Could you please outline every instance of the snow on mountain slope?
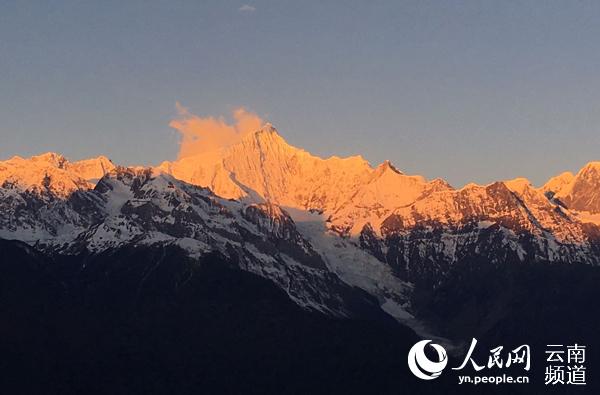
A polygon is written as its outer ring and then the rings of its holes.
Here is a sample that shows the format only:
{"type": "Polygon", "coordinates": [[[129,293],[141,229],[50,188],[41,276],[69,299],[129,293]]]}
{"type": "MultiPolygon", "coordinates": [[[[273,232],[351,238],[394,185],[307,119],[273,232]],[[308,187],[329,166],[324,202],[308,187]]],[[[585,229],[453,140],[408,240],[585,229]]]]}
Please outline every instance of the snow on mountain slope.
{"type": "Polygon", "coordinates": [[[53,153],[47,153],[42,155],[36,156],[26,159],[16,156],[6,161],[0,162],[0,185],[8,186],[22,190],[34,192],[42,194],[65,197],[77,190],[86,190],[93,187],[86,179],[68,170],[68,162],[63,156],[53,153]]]}
{"type": "Polygon", "coordinates": [[[535,188],[527,179],[520,178],[504,182],[509,189],[516,194],[521,201],[524,207],[526,207],[531,224],[530,232],[534,234],[543,234],[547,237],[553,237],[559,242],[563,243],[582,244],[587,242],[587,234],[584,227],[567,211],[549,199],[542,189],[535,188]]]}
{"type": "Polygon", "coordinates": [[[289,145],[271,125],[267,124],[262,129],[243,138],[241,142],[215,152],[184,158],[176,162],[164,162],[158,168],[190,183],[207,187],[222,197],[255,201],[269,201],[283,206],[306,210],[313,210],[331,215],[330,222],[339,233],[356,235],[368,221],[379,222],[393,209],[412,203],[425,191],[451,188],[439,179],[429,183],[423,177],[403,175],[388,161],[374,169],[365,160],[358,156],[346,158],[332,157],[324,160],[303,150],[289,145]]]}
{"type": "Polygon", "coordinates": [[[73,192],[93,188],[93,181],[99,179],[106,173],[115,168],[111,161],[105,157],[101,156],[97,158],[74,162],[69,162],[64,156],[54,153],[46,153],[29,158],[23,158],[16,156],[8,160],[0,162],[0,184],[27,191],[54,196],[66,197],[73,192]]]}
{"type": "Polygon", "coordinates": [[[288,145],[272,126],[267,124],[262,129],[243,138],[241,142],[218,151],[182,159],[176,162],[164,162],[159,168],[185,181],[210,188],[218,195],[228,198],[246,198],[252,201],[268,201],[285,206],[307,209],[323,210],[338,207],[349,193],[368,179],[372,171],[368,163],[359,157],[322,159],[311,155],[306,151],[288,145]]]}
{"type": "MultiPolygon", "coordinates": [[[[544,188],[536,189],[524,178],[482,186],[470,184],[456,191],[443,180],[428,181],[421,177],[405,175],[387,161],[373,170],[361,157],[319,159],[300,149],[288,145],[270,124],[260,130],[245,137],[242,142],[208,155],[185,159],[172,163],[165,163],[160,167],[175,175],[187,175],[188,181],[210,187],[219,195],[260,202],[269,201],[291,208],[322,213],[327,229],[354,240],[380,259],[385,260],[391,243],[386,239],[402,234],[407,238],[416,237],[425,226],[443,233],[445,237],[420,241],[413,240],[404,253],[417,250],[420,257],[433,254],[449,262],[457,261],[465,248],[471,249],[470,240],[486,229],[497,229],[498,244],[506,246],[522,259],[581,261],[598,262],[591,251],[595,250],[597,231],[589,225],[589,216],[584,217],[561,207],[560,202],[549,199],[545,192],[570,185],[592,171],[582,171],[571,181],[569,174],[564,174],[548,183],[544,188]]],[[[579,187],[591,201],[576,200],[587,207],[595,202],[593,180],[584,179],[586,187],[579,187]]]]}
{"type": "Polygon", "coordinates": [[[542,192],[534,188],[524,178],[503,182],[498,182],[485,186],[470,184],[459,190],[438,191],[425,196],[410,206],[398,209],[382,222],[380,241],[368,227],[361,233],[361,241],[364,247],[394,266],[402,278],[414,281],[420,276],[446,272],[454,262],[481,257],[488,261],[500,263],[508,259],[521,261],[582,262],[600,265],[600,255],[598,249],[598,229],[591,228],[546,198],[542,192]]]}
{"type": "Polygon", "coordinates": [[[590,162],[585,166],[575,175],[571,181],[556,191],[554,197],[564,203],[569,209],[588,212],[592,214],[596,214],[600,213],[600,162],[590,162]]]}
{"type": "Polygon", "coordinates": [[[541,188],[542,191],[546,193],[549,192],[555,194],[569,184],[573,180],[575,176],[571,172],[567,171],[549,179],[541,188]]]}
{"type": "Polygon", "coordinates": [[[26,159],[16,156],[0,163],[0,208],[2,212],[0,219],[0,237],[9,238],[16,238],[33,244],[50,240],[59,243],[67,241],[71,233],[90,225],[90,219],[80,215],[73,207],[83,203],[88,198],[81,194],[94,188],[94,179],[101,177],[115,166],[105,157],[70,163],[64,156],[54,153],[47,153],[26,159]]]}
{"type": "MultiPolygon", "coordinates": [[[[534,233],[539,230],[528,209],[521,199],[527,199],[542,204],[548,201],[542,194],[543,201],[539,201],[529,196],[527,187],[520,191],[521,196],[514,192],[502,181],[485,186],[470,184],[459,190],[447,190],[437,191],[424,196],[410,205],[396,209],[392,216],[388,217],[382,225],[382,234],[387,234],[391,229],[395,231],[401,229],[407,231],[413,228],[423,226],[456,228],[465,224],[489,221],[501,224],[512,229],[520,229],[534,233]]],[[[516,183],[509,183],[510,187],[515,187],[516,183]]]]}
{"type": "Polygon", "coordinates": [[[294,219],[299,231],[321,255],[328,268],[347,284],[364,290],[376,298],[383,310],[400,322],[413,329],[422,336],[434,338],[449,347],[453,346],[448,340],[431,333],[430,328],[414,316],[412,312],[411,299],[414,288],[413,284],[399,279],[390,266],[361,247],[358,242],[349,238],[341,238],[338,233],[327,229],[323,214],[290,208],[286,208],[294,219]]]}
{"type": "Polygon", "coordinates": [[[343,204],[329,216],[328,221],[332,228],[339,234],[354,236],[359,234],[366,224],[378,230],[381,224],[394,210],[408,206],[424,196],[436,191],[453,190],[450,186],[441,180],[435,180],[429,183],[422,176],[407,176],[396,169],[390,162],[386,161],[375,169],[368,181],[356,188],[343,204]]]}
{"type": "MultiPolygon", "coordinates": [[[[216,252],[222,254],[241,268],[271,280],[285,291],[298,304],[306,308],[338,316],[359,314],[360,306],[370,305],[377,310],[377,305],[370,298],[347,285],[328,269],[322,258],[297,230],[291,216],[274,204],[246,204],[217,197],[210,190],[188,184],[160,171],[147,168],[130,168],[116,167],[104,176],[92,190],[83,188],[68,195],[55,196],[41,203],[36,193],[23,190],[8,190],[14,198],[14,211],[4,210],[0,213],[0,238],[22,240],[50,254],[77,255],[95,254],[124,247],[171,244],[181,246],[193,258],[216,252]],[[32,210],[33,205],[39,206],[39,210],[32,210]]],[[[5,193],[5,189],[0,187],[0,193],[5,193]]],[[[2,205],[8,204],[3,198],[2,205]]]]}
{"type": "Polygon", "coordinates": [[[301,305],[338,314],[348,313],[347,286],[360,288],[377,299],[380,305],[396,318],[410,324],[412,283],[423,282],[435,284],[458,262],[476,259],[497,263],[517,261],[600,264],[600,228],[596,224],[600,166],[592,162],[575,176],[565,173],[549,181],[543,188],[534,188],[527,179],[521,178],[484,185],[469,184],[457,191],[441,179],[431,180],[404,174],[387,161],[374,169],[361,157],[322,159],[289,145],[269,124],[228,147],[162,164],[155,169],[114,167],[106,158],[70,163],[56,153],[27,159],[16,158],[0,163],[0,205],[0,237],[20,239],[51,251],[70,254],[86,251],[92,253],[122,246],[170,243],[182,246],[194,257],[214,250],[236,260],[241,267],[273,280],[301,305]],[[103,175],[96,185],[90,181],[103,175]]]}
{"type": "Polygon", "coordinates": [[[82,178],[90,182],[94,183],[101,179],[104,175],[108,173],[116,167],[111,160],[103,156],[98,156],[100,157],[67,163],[67,169],[82,178]]]}
{"type": "Polygon", "coordinates": [[[585,166],[575,175],[569,172],[566,172],[552,178],[540,188],[551,200],[562,207],[574,218],[579,222],[600,225],[600,162],[590,162],[585,166]]]}
{"type": "Polygon", "coordinates": [[[392,315],[397,318],[408,320],[413,318],[406,310],[409,305],[409,296],[411,284],[399,282],[387,265],[360,248],[352,240],[341,238],[337,234],[326,229],[322,214],[314,213],[306,213],[296,220],[297,228],[322,255],[328,267],[347,283],[358,287],[367,291],[378,298],[382,304],[394,305],[398,307],[392,315]]]}

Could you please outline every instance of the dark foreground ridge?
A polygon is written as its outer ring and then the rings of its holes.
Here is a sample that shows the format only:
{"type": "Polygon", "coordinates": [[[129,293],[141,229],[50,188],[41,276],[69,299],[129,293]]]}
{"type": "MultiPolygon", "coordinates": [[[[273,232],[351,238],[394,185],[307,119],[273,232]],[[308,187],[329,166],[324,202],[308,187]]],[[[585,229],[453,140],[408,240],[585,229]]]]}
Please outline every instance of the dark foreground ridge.
{"type": "MultiPolygon", "coordinates": [[[[419,339],[411,330],[382,315],[372,314],[364,319],[339,319],[301,309],[278,287],[268,280],[241,270],[216,253],[195,261],[176,247],[126,248],[93,256],[46,257],[24,243],[0,240],[0,373],[2,393],[55,394],[189,394],[193,393],[334,394],[542,393],[545,388],[539,379],[530,386],[458,386],[455,374],[448,373],[431,382],[421,381],[412,376],[405,361],[409,348],[419,339]]],[[[520,309],[504,308],[502,322],[487,333],[491,342],[497,341],[510,346],[531,338],[531,331],[543,331],[535,309],[526,304],[520,309]],[[522,324],[505,325],[512,316],[522,324]],[[530,317],[523,316],[524,310],[532,312],[530,317]]],[[[476,298],[488,284],[482,283],[471,297],[450,290],[462,284],[458,278],[456,284],[448,283],[433,299],[421,302],[437,317],[448,318],[431,306],[466,315],[465,308],[473,312],[471,320],[483,319],[478,312],[486,308],[467,298],[476,298]]],[[[590,384],[585,390],[593,389],[597,365],[591,353],[588,366],[590,384]]],[[[470,321],[457,319],[448,323],[448,327],[460,333],[460,322],[470,321]]],[[[582,321],[594,326],[598,321],[588,317],[582,321]]],[[[553,333],[551,325],[544,334],[553,333]]]]}
{"type": "Polygon", "coordinates": [[[129,249],[84,259],[86,267],[82,270],[75,258],[52,261],[22,243],[1,241],[0,246],[1,322],[0,330],[1,366],[0,385],[10,393],[100,394],[271,393],[366,393],[395,393],[398,387],[411,388],[418,384],[407,370],[405,360],[408,349],[417,338],[411,331],[389,320],[367,322],[335,319],[302,310],[290,300],[284,292],[267,280],[232,267],[219,255],[211,255],[196,263],[175,248],[129,249]]]}

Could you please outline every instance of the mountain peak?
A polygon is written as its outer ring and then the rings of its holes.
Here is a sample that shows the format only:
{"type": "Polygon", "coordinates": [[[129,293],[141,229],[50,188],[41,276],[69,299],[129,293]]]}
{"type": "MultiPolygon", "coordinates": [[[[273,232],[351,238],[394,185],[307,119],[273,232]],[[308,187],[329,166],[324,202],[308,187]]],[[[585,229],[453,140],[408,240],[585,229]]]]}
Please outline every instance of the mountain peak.
{"type": "Polygon", "coordinates": [[[247,134],[242,137],[241,140],[225,148],[230,151],[239,149],[240,146],[244,146],[251,149],[262,148],[273,145],[286,146],[290,146],[278,132],[276,128],[270,123],[266,123],[259,129],[253,132],[247,134]]]}
{"type": "Polygon", "coordinates": [[[30,160],[34,162],[43,162],[57,168],[64,168],[68,161],[63,155],[57,153],[51,152],[47,152],[30,158],[30,160]]]}
{"type": "Polygon", "coordinates": [[[68,168],[82,178],[94,183],[116,167],[112,161],[103,155],[94,158],[83,160],[68,164],[68,168]]]}
{"type": "Polygon", "coordinates": [[[246,134],[242,137],[242,141],[249,139],[254,139],[267,136],[276,136],[283,139],[279,134],[277,130],[271,123],[267,122],[258,129],[252,132],[246,134]]]}
{"type": "Polygon", "coordinates": [[[404,173],[397,169],[389,160],[386,160],[378,166],[375,170],[375,174],[379,175],[384,173],[388,171],[391,171],[402,176],[404,173]]]}
{"type": "Polygon", "coordinates": [[[509,189],[514,192],[521,192],[528,188],[532,188],[531,183],[527,178],[522,177],[518,177],[513,179],[504,181],[503,182],[507,187],[509,189]]]}
{"type": "Polygon", "coordinates": [[[579,171],[577,175],[580,176],[578,175],[586,174],[592,172],[596,173],[597,171],[600,175],[600,161],[593,161],[588,163],[579,171]]]}
{"type": "Polygon", "coordinates": [[[581,211],[587,211],[591,213],[600,213],[600,182],[600,162],[590,162],[583,167],[571,180],[556,192],[554,196],[559,199],[570,209],[581,211]]]}
{"type": "Polygon", "coordinates": [[[549,179],[541,188],[542,191],[545,192],[557,193],[569,184],[575,177],[573,173],[569,171],[567,171],[560,174],[549,179]]]}
{"type": "Polygon", "coordinates": [[[259,132],[274,133],[278,134],[277,130],[270,122],[266,122],[258,131],[259,132]]]}
{"type": "Polygon", "coordinates": [[[77,190],[85,190],[93,188],[94,184],[108,172],[115,168],[114,164],[104,156],[75,162],[71,162],[62,155],[54,152],[49,152],[27,158],[16,156],[6,161],[0,163],[0,184],[7,181],[21,189],[30,191],[43,192],[49,192],[54,195],[64,197],[77,190]]]}
{"type": "Polygon", "coordinates": [[[68,161],[63,155],[51,152],[38,155],[28,158],[14,157],[1,163],[0,170],[0,184],[7,182],[20,190],[37,192],[42,194],[49,193],[52,195],[62,197],[67,196],[77,190],[86,190],[93,186],[74,169],[75,164],[68,161]]]}

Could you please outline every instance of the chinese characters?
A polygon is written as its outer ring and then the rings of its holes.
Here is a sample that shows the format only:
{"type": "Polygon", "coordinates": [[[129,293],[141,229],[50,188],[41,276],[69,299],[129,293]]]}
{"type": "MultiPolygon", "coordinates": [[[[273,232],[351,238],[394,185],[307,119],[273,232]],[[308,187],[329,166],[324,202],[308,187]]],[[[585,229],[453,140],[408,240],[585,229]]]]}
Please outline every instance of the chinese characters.
{"type": "Polygon", "coordinates": [[[550,364],[546,367],[545,374],[545,385],[567,384],[580,385],[586,385],[586,369],[585,365],[586,357],[586,347],[581,345],[576,344],[571,346],[557,345],[548,345],[546,352],[546,361],[550,364]]]}

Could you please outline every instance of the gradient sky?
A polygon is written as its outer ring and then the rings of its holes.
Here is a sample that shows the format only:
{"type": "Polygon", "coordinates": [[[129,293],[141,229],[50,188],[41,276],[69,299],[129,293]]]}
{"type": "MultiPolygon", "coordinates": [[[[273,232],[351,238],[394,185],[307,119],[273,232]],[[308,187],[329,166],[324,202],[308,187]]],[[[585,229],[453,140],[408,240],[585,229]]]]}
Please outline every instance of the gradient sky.
{"type": "Polygon", "coordinates": [[[73,160],[104,154],[120,164],[154,164],[177,157],[178,134],[167,126],[176,115],[176,100],[198,115],[228,115],[242,105],[272,122],[289,142],[320,156],[361,154],[374,165],[388,158],[405,172],[445,178],[454,185],[524,176],[538,184],[562,170],[576,170],[590,160],[600,160],[600,2],[572,1],[451,1],[159,1],[18,1],[0,2],[0,158],[57,150],[73,160]]]}

